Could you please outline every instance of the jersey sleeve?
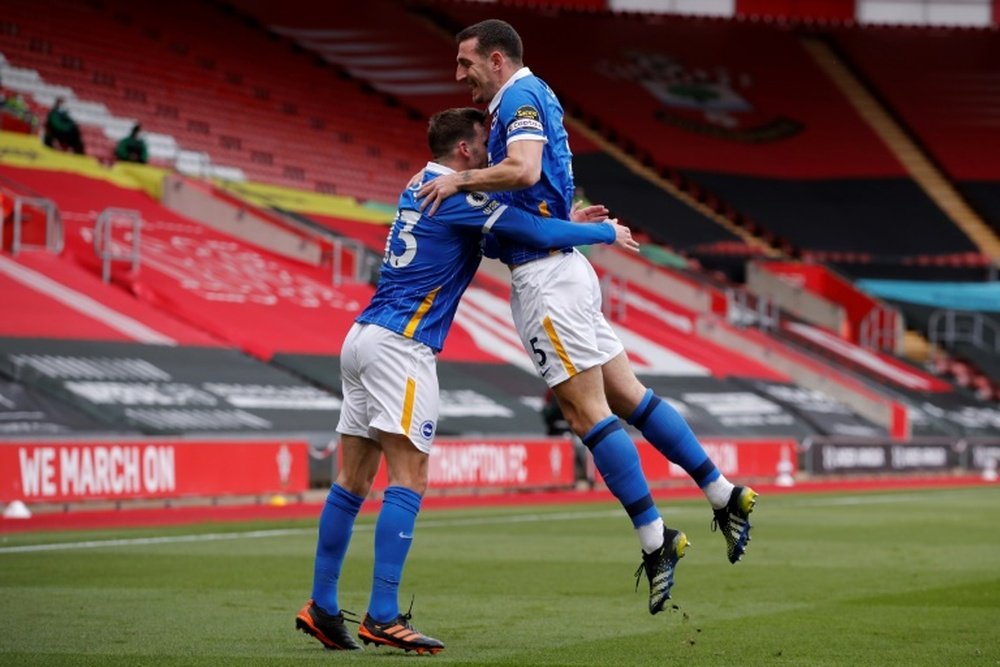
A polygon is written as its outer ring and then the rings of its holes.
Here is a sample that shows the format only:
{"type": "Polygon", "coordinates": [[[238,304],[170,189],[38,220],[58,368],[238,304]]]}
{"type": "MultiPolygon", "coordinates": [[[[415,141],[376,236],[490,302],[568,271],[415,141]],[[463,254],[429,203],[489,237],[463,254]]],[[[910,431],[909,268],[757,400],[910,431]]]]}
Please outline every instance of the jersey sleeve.
{"type": "Polygon", "coordinates": [[[492,259],[500,259],[500,246],[497,237],[491,233],[485,233],[483,237],[481,248],[483,256],[492,259]]]}
{"type": "Polygon", "coordinates": [[[545,109],[541,101],[533,91],[519,88],[515,86],[506,92],[499,107],[499,120],[506,129],[507,144],[522,140],[548,141],[545,131],[544,117],[545,109]]]}
{"type": "Polygon", "coordinates": [[[500,202],[488,194],[480,192],[470,192],[461,191],[445,199],[434,217],[454,226],[473,228],[484,232],[488,231],[487,222],[492,214],[501,206],[500,202]]]}
{"type": "Polygon", "coordinates": [[[502,237],[519,242],[530,247],[542,249],[601,243],[606,244],[613,244],[616,240],[614,229],[610,223],[579,223],[553,218],[543,218],[515,208],[500,204],[487,220],[483,231],[490,231],[502,237]]]}

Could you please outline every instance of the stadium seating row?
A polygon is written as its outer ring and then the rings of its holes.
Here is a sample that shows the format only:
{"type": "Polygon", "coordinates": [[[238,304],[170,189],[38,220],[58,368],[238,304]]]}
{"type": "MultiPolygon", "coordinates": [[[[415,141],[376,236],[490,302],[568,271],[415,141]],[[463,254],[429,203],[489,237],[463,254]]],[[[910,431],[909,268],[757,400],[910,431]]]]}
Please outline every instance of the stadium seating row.
{"type": "MultiPolygon", "coordinates": [[[[216,8],[195,2],[186,3],[169,16],[141,4],[115,3],[68,5],[53,3],[15,6],[3,19],[0,48],[11,65],[36,70],[47,82],[68,86],[75,98],[103,102],[115,116],[139,120],[148,131],[173,136],[181,147],[210,154],[216,163],[241,168],[248,177],[305,189],[346,192],[360,197],[394,202],[402,183],[423,163],[422,126],[401,109],[378,103],[380,98],[288,47],[287,43],[216,8]]],[[[93,129],[84,132],[96,155],[109,156],[113,141],[93,129]]]]}

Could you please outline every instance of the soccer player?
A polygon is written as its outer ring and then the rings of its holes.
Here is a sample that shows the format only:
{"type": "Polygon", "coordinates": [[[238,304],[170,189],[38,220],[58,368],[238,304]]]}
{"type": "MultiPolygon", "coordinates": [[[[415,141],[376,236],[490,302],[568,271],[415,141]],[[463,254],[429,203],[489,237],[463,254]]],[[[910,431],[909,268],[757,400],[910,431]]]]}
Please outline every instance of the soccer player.
{"type": "MultiPolygon", "coordinates": [[[[749,517],[758,496],[751,488],[733,485],[716,467],[680,414],[637,380],[621,343],[601,313],[599,284],[595,272],[583,255],[568,247],[554,254],[502,239],[499,255],[511,267],[513,317],[526,350],[536,361],[539,374],[555,392],[570,426],[590,449],[598,469],[631,518],[642,547],[642,565],[650,584],[649,611],[657,614],[669,598],[675,566],[688,544],[684,533],[664,526],[647,491],[635,447],[617,421],[620,416],[633,426],[667,458],[684,468],[705,494],[713,509],[713,524],[725,537],[729,562],[740,560],[750,539],[749,517]]],[[[421,205],[431,216],[441,201],[460,190],[495,192],[501,201],[542,215],[563,218],[569,215],[574,185],[570,151],[560,103],[550,88],[523,65],[523,46],[518,34],[510,24],[492,18],[464,29],[455,37],[458,44],[456,79],[468,85],[474,102],[487,104],[491,119],[489,168],[460,171],[425,183],[420,189],[421,205]]]]}
{"type": "MultiPolygon", "coordinates": [[[[434,219],[420,213],[413,186],[401,195],[398,212],[387,239],[379,283],[368,307],[360,314],[345,339],[341,354],[343,401],[338,428],[344,461],[319,519],[312,597],[296,616],[296,627],[331,649],[361,649],[346,628],[338,597],[338,582],[357,513],[369,491],[383,454],[387,463],[389,482],[376,524],[373,582],[368,608],[357,633],[363,642],[434,654],[444,648],[442,642],[418,632],[410,624],[411,612],[399,613],[398,590],[427,480],[428,460],[438,417],[438,385],[435,361],[449,330],[460,298],[479,267],[484,231],[540,248],[593,243],[613,243],[633,251],[639,248],[626,228],[612,221],[596,225],[544,220],[479,193],[463,193],[444,200],[434,219]]],[[[424,169],[425,182],[464,169],[485,166],[487,132],[484,112],[469,108],[448,110],[435,115],[429,123],[428,140],[433,158],[424,169]]]]}

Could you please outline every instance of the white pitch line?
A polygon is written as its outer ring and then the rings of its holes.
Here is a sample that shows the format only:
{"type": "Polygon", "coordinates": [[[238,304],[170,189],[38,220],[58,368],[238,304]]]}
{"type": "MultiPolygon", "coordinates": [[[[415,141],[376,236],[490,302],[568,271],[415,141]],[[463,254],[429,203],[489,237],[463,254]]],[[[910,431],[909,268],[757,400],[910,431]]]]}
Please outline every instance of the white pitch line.
{"type": "MultiPolygon", "coordinates": [[[[42,552],[82,549],[204,542],[277,537],[315,533],[316,527],[311,528],[260,530],[242,532],[201,534],[72,542],[0,547],[0,554],[42,552]]],[[[533,514],[492,517],[476,517],[449,519],[429,519],[418,522],[418,529],[432,528],[525,523],[548,521],[582,520],[613,517],[623,515],[621,509],[587,512],[569,512],[546,514],[533,514]]],[[[364,532],[372,530],[374,526],[363,524],[355,527],[355,532],[364,532]]]]}
{"type": "MultiPolygon", "coordinates": [[[[309,528],[260,530],[237,532],[86,541],[0,547],[0,554],[60,551],[64,550],[205,542],[290,536],[315,533],[316,527],[309,528]]],[[[533,523],[549,521],[573,521],[606,518],[623,517],[621,508],[573,512],[540,513],[490,517],[485,516],[445,519],[426,518],[418,521],[418,529],[533,523]]],[[[927,499],[927,494],[906,493],[886,495],[877,494],[823,498],[801,498],[791,503],[793,507],[805,507],[896,503],[927,499]]],[[[661,507],[666,517],[689,513],[701,513],[705,511],[703,507],[673,506],[667,504],[661,507]]],[[[374,526],[369,524],[355,525],[355,532],[365,532],[373,530],[374,526]]]]}
{"type": "Polygon", "coordinates": [[[0,547],[0,554],[7,553],[22,553],[125,546],[134,546],[198,542],[205,542],[280,536],[304,533],[307,529],[277,529],[273,530],[225,533],[215,533],[196,535],[186,535],[140,538],[101,540],[0,547]]]}

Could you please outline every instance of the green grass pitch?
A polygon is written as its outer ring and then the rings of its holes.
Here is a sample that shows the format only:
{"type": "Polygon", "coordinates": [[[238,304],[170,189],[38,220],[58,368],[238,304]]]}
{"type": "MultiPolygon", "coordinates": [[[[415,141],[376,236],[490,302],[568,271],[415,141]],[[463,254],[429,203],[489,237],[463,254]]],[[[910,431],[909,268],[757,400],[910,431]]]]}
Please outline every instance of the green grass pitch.
{"type": "MultiPolygon", "coordinates": [[[[646,581],[636,594],[632,575],[639,562],[637,541],[622,511],[610,503],[424,512],[420,519],[401,591],[403,610],[415,594],[414,626],[446,643],[446,651],[430,658],[383,648],[350,654],[326,651],[314,640],[294,630],[294,615],[310,594],[315,522],[219,524],[155,529],[0,535],[0,665],[277,665],[348,664],[585,665],[1000,665],[1000,531],[997,527],[1000,487],[845,494],[775,494],[763,496],[754,514],[754,538],[745,561],[731,567],[725,559],[723,538],[709,531],[711,515],[703,501],[661,503],[666,521],[686,531],[694,545],[678,566],[673,608],[653,618],[646,610],[646,581]],[[62,547],[28,551],[13,548],[59,543],[62,547]]],[[[373,515],[360,517],[341,584],[342,606],[360,613],[366,609],[371,562],[373,515]]]]}

